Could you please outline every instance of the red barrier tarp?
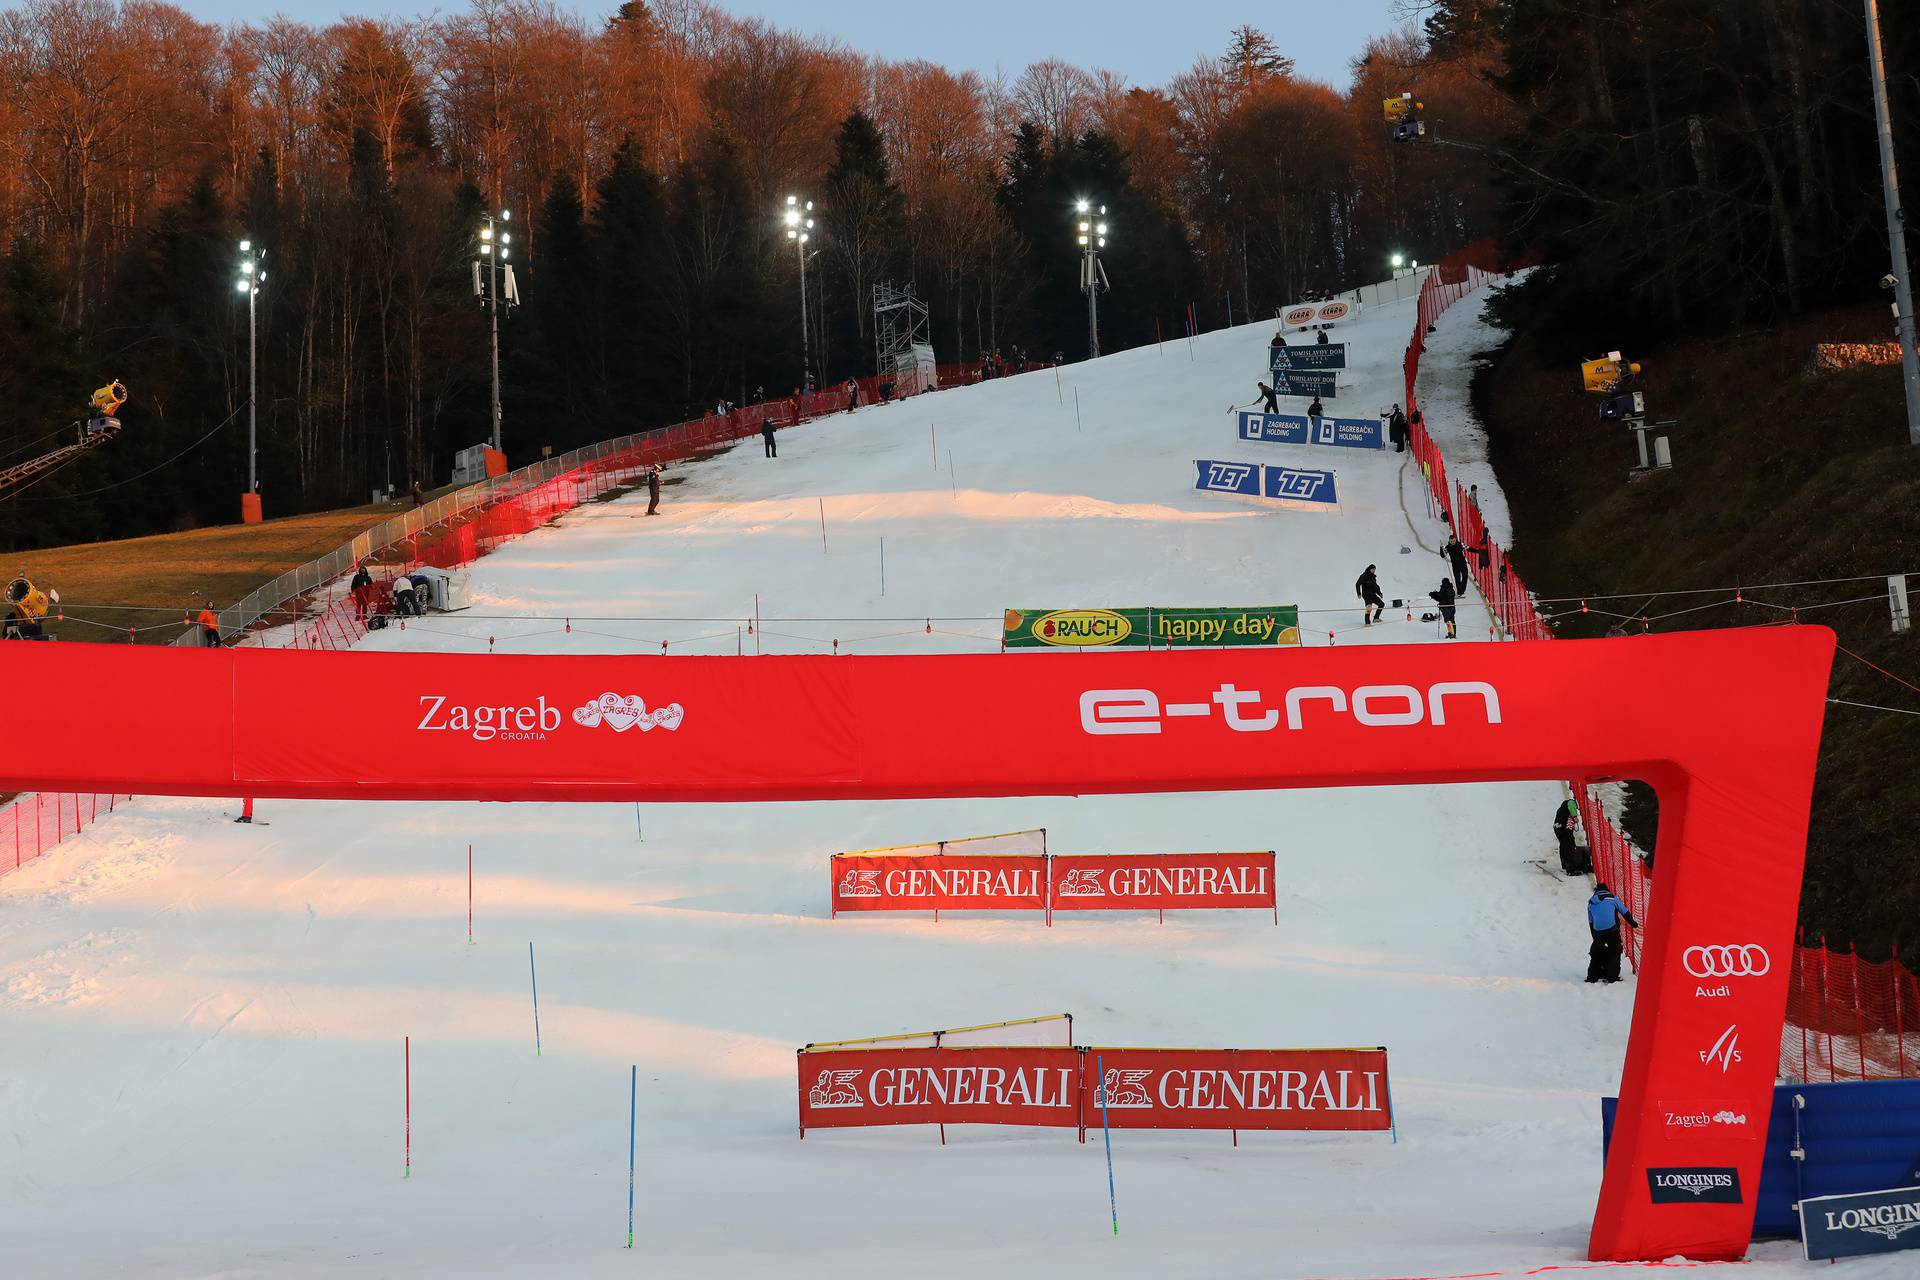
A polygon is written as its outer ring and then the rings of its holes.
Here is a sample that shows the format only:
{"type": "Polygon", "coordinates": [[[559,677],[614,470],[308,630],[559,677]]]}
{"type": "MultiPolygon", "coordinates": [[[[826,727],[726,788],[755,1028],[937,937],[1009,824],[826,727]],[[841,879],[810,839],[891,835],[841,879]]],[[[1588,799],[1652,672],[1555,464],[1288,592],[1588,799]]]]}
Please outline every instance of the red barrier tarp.
{"type": "Polygon", "coordinates": [[[1046,904],[1046,858],[1041,855],[888,855],[840,855],[832,860],[832,905],[835,912],[851,911],[1044,909],[1046,904]]]}
{"type": "Polygon", "coordinates": [[[1385,1131],[1392,1126],[1385,1049],[1284,1050],[1091,1048],[1084,1049],[1088,1127],[1105,1123],[1114,1128],[1385,1131]],[[1105,1072],[1105,1116],[1099,1112],[1098,1074],[1105,1072]]]}
{"type": "Polygon", "coordinates": [[[1054,855],[1050,869],[1050,897],[1053,911],[1120,909],[1204,909],[1271,908],[1275,905],[1275,853],[1251,852],[1090,855],[1054,855]]]}

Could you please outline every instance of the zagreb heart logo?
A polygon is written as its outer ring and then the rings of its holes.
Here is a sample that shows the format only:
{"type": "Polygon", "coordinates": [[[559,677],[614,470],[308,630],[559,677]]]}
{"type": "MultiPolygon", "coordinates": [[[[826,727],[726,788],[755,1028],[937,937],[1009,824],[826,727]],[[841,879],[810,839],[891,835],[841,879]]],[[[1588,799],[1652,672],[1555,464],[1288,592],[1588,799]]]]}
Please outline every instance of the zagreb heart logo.
{"type": "Polygon", "coordinates": [[[637,726],[645,733],[657,727],[677,731],[683,718],[683,708],[676,702],[649,711],[639,695],[623,696],[607,691],[596,699],[573,711],[572,716],[576,723],[591,729],[604,724],[619,734],[637,726]]]}

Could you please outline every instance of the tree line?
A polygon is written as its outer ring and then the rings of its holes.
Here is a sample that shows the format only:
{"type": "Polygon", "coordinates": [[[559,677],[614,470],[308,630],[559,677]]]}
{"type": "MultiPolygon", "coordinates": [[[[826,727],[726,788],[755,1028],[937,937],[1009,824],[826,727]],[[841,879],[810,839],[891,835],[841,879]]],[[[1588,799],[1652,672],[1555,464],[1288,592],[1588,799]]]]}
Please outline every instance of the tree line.
{"type": "Polygon", "coordinates": [[[587,22],[543,0],[480,0],[436,18],[213,26],[159,0],[34,0],[0,12],[0,436],[10,461],[77,417],[87,390],[117,376],[133,390],[120,440],[0,507],[0,534],[17,546],[233,520],[246,476],[247,299],[234,289],[238,239],[265,249],[267,280],[257,299],[261,487],[273,515],[364,500],[376,489],[446,482],[453,452],[490,433],[486,322],[471,289],[482,215],[511,209],[512,257],[523,305],[502,327],[505,441],[515,463],[801,382],[799,256],[777,217],[786,194],[815,202],[807,284],[816,379],[874,372],[871,296],[875,283],[911,283],[931,310],[931,339],[943,362],[1019,346],[1035,358],[1086,354],[1072,202],[1105,203],[1111,228],[1101,343],[1109,351],[1184,332],[1267,314],[1301,294],[1378,278],[1391,251],[1428,258],[1489,229],[1492,200],[1473,156],[1395,151],[1378,124],[1379,100],[1417,68],[1455,84],[1460,121],[1484,133],[1505,123],[1499,97],[1474,68],[1431,65],[1412,31],[1370,43],[1341,89],[1299,77],[1277,42],[1253,27],[1222,34],[1222,52],[1157,88],[1050,59],[1009,78],[882,59],[691,0],[630,0],[607,22],[587,22]]]}

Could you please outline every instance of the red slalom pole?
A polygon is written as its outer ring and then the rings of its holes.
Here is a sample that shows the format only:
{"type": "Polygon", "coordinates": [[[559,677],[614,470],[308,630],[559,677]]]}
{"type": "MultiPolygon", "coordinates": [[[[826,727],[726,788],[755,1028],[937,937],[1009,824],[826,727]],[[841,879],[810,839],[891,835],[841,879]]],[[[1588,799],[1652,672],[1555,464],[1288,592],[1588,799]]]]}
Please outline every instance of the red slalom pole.
{"type": "Polygon", "coordinates": [[[410,1036],[403,1038],[405,1094],[405,1169],[403,1177],[410,1179],[410,1036]]]}

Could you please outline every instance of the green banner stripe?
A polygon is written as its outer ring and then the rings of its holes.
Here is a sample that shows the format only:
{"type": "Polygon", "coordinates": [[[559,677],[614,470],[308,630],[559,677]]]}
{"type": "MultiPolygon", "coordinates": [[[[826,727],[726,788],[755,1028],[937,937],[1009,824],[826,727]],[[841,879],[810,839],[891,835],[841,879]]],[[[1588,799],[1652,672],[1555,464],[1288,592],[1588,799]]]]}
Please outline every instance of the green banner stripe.
{"type": "Polygon", "coordinates": [[[1268,646],[1300,643],[1298,607],[1293,605],[1244,607],[1136,607],[1105,609],[1006,610],[1003,622],[1003,641],[1006,648],[1064,648],[1268,646]]]}

